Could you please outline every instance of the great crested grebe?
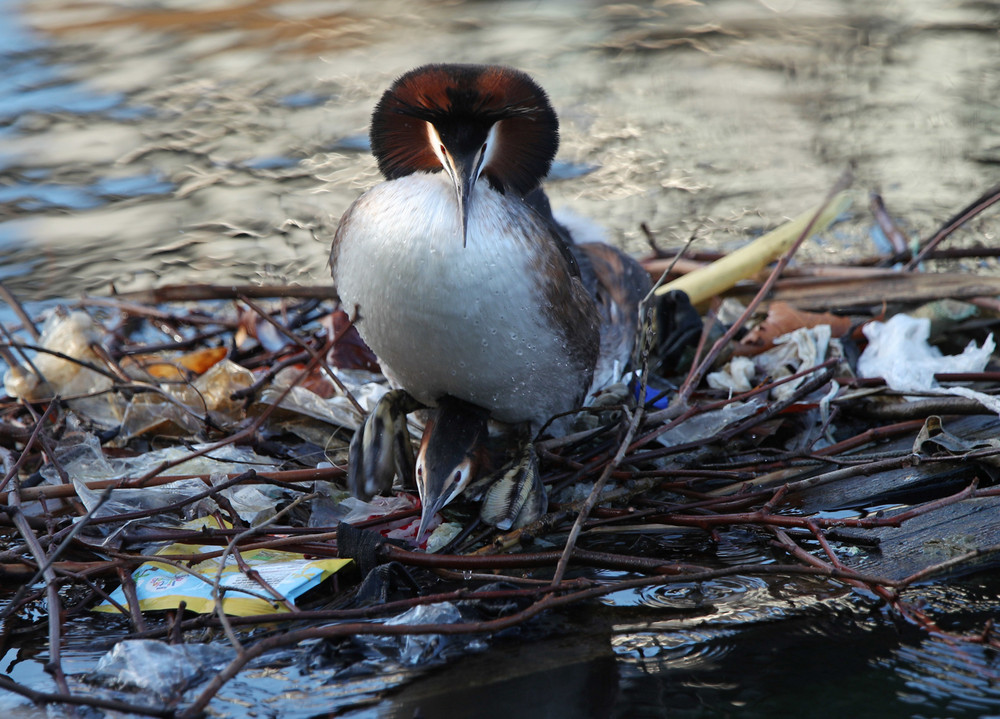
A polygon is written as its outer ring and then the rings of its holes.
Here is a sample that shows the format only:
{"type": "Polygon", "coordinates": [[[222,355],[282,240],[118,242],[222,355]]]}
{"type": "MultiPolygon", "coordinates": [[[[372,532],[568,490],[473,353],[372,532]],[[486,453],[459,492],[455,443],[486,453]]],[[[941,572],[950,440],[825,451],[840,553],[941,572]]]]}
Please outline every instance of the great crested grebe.
{"type": "MultiPolygon", "coordinates": [[[[555,415],[580,408],[589,390],[617,380],[632,351],[638,320],[638,305],[650,286],[648,277],[635,261],[605,243],[575,244],[568,231],[555,220],[541,186],[558,148],[558,120],[544,91],[526,73],[500,66],[438,64],[422,66],[399,77],[384,94],[373,112],[370,133],[372,151],[386,180],[359,197],[342,217],[331,248],[332,275],[343,308],[357,313],[357,330],[379,358],[384,373],[396,388],[381,401],[352,441],[348,483],[355,494],[366,497],[391,488],[393,475],[415,476],[422,503],[420,539],[434,514],[464,490],[476,475],[489,420],[520,425],[533,433],[555,415]],[[422,406],[431,407],[415,466],[406,429],[405,414],[422,406]]],[[[504,528],[536,518],[545,508],[544,491],[531,455],[515,464],[488,499],[490,521],[504,528]]]]}

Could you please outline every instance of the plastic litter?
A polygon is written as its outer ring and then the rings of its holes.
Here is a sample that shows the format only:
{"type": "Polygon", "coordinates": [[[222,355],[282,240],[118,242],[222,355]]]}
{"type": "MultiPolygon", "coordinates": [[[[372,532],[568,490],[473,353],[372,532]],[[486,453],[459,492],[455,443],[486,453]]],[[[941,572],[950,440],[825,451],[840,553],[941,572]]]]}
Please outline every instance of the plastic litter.
{"type": "Polygon", "coordinates": [[[712,389],[726,390],[733,394],[749,391],[753,386],[753,381],[756,374],[756,368],[752,360],[747,357],[738,356],[733,358],[723,369],[707,374],[706,381],[712,389]]]}
{"type": "MultiPolygon", "coordinates": [[[[415,634],[399,636],[369,636],[358,639],[388,657],[394,659],[407,666],[415,666],[444,660],[450,643],[446,636],[437,634],[415,634]]],[[[453,624],[462,621],[462,615],[457,606],[449,601],[427,605],[417,606],[385,622],[388,626],[436,624],[453,624]]]]}
{"type": "MultiPolygon", "coordinates": [[[[270,593],[265,586],[244,574],[235,557],[228,554],[220,577],[221,557],[208,558],[189,567],[190,571],[162,562],[146,562],[132,574],[140,609],[144,611],[175,609],[184,601],[187,610],[203,614],[215,611],[217,604],[212,587],[218,576],[223,611],[228,615],[243,616],[290,612],[288,606],[270,593]]],[[[241,552],[241,559],[282,597],[291,603],[298,597],[350,563],[350,559],[307,559],[301,554],[270,549],[259,549],[241,552]]],[[[174,543],[156,552],[158,556],[218,553],[222,548],[216,544],[203,545],[174,543]]],[[[129,607],[123,589],[118,588],[109,596],[124,607],[129,607]]],[[[117,613],[118,609],[108,601],[94,607],[94,611],[117,613]]],[[[207,518],[188,525],[202,526],[213,520],[207,518]]]]}
{"type": "MultiPolygon", "coordinates": [[[[407,493],[399,493],[393,496],[376,495],[368,502],[349,496],[340,502],[335,512],[324,512],[324,521],[328,522],[327,527],[340,521],[353,524],[384,516],[416,509],[418,505],[417,497],[407,493]]],[[[424,542],[418,543],[419,516],[414,514],[403,519],[383,524],[380,531],[387,538],[405,541],[414,546],[422,546],[427,552],[433,552],[443,547],[461,531],[461,525],[454,523],[443,523],[439,514],[430,525],[433,530],[424,542]]]]}
{"type": "MultiPolygon", "coordinates": [[[[800,328],[774,339],[773,348],[754,357],[736,356],[721,370],[709,374],[705,379],[712,388],[727,390],[734,394],[749,391],[760,378],[767,377],[776,380],[815,366],[823,362],[831,346],[831,327],[827,325],[817,325],[810,328],[800,328]]],[[[793,394],[809,376],[805,376],[776,386],[770,394],[773,399],[782,400],[793,394]]]]}
{"type": "Polygon", "coordinates": [[[764,405],[760,399],[754,398],[746,402],[732,402],[717,410],[702,413],[686,420],[675,427],[663,433],[658,439],[660,443],[667,447],[710,439],[714,437],[727,426],[753,415],[764,405]]]}
{"type": "Polygon", "coordinates": [[[897,314],[885,322],[870,322],[862,330],[870,342],[858,360],[858,374],[863,377],[882,377],[891,389],[902,392],[917,392],[928,394],[961,396],[976,400],[992,411],[1000,414],[1000,399],[965,387],[941,387],[933,375],[940,373],[982,372],[996,347],[992,332],[980,347],[972,340],[960,355],[943,355],[941,351],[929,344],[931,321],[925,318],[914,318],[904,314],[897,314]]]}
{"type": "Polygon", "coordinates": [[[93,671],[85,676],[89,682],[116,689],[123,689],[152,694],[162,702],[167,702],[180,696],[188,689],[208,679],[227,664],[235,655],[231,647],[208,644],[185,644],[171,645],[155,640],[124,640],[116,644],[111,651],[101,657],[93,671]]]}
{"type": "Polygon", "coordinates": [[[191,383],[183,382],[161,383],[158,393],[151,392],[134,396],[125,411],[120,432],[121,439],[127,439],[149,433],[194,436],[203,431],[206,417],[216,426],[230,430],[244,418],[244,407],[241,401],[231,399],[234,393],[250,386],[254,379],[250,371],[231,361],[225,360],[216,363],[191,383]]]}
{"type": "MultiPolygon", "coordinates": [[[[343,500],[339,506],[347,512],[339,519],[352,525],[370,519],[415,509],[417,505],[415,498],[411,495],[405,494],[400,494],[393,496],[387,496],[377,495],[367,502],[354,497],[349,497],[343,500]]],[[[400,526],[412,520],[406,519],[394,526],[400,526]]]]}
{"type": "MultiPolygon", "coordinates": [[[[17,366],[10,367],[4,377],[4,386],[8,395],[33,401],[47,400],[57,395],[66,398],[72,409],[104,427],[113,427],[120,423],[125,407],[125,401],[114,393],[108,391],[114,384],[113,379],[81,364],[52,354],[40,352],[31,357],[31,367],[17,366]]],[[[100,344],[105,331],[86,312],[77,311],[68,313],[56,312],[46,320],[39,343],[42,347],[98,367],[103,367],[103,363],[91,347],[100,344]]]]}
{"type": "MultiPolygon", "coordinates": [[[[822,363],[827,356],[831,343],[831,326],[823,324],[810,328],[801,328],[775,339],[773,349],[758,356],[757,363],[759,371],[774,379],[780,379],[822,363]]],[[[778,385],[770,393],[774,399],[783,400],[792,395],[801,384],[810,378],[806,374],[801,377],[778,385]]]]}
{"type": "MultiPolygon", "coordinates": [[[[82,481],[102,479],[115,479],[139,476],[159,467],[166,462],[172,462],[213,445],[204,443],[193,445],[189,448],[182,446],[170,447],[127,458],[106,458],[97,436],[87,433],[73,434],[71,441],[62,443],[59,448],[60,463],[71,476],[82,481]]],[[[281,464],[278,460],[260,455],[246,447],[234,445],[222,445],[205,454],[183,461],[172,468],[171,473],[177,475],[209,475],[213,473],[237,473],[249,470],[266,471],[277,468],[281,464]]],[[[58,475],[52,467],[42,469],[42,475],[53,484],[59,482],[58,475]]],[[[153,490],[144,487],[145,493],[153,490]]]]}
{"type": "MultiPolygon", "coordinates": [[[[279,406],[285,410],[348,429],[358,429],[362,420],[355,407],[345,395],[339,393],[327,399],[306,388],[295,385],[280,400],[279,406]]],[[[338,372],[338,377],[352,395],[366,411],[371,411],[380,399],[389,389],[380,375],[357,370],[338,372]]],[[[298,379],[300,371],[294,368],[286,368],[276,375],[273,382],[261,394],[260,403],[270,405],[278,401],[287,388],[298,379]]]]}
{"type": "MultiPolygon", "coordinates": [[[[191,455],[191,449],[184,447],[172,447],[129,458],[110,458],[106,456],[97,437],[89,432],[74,431],[67,434],[67,439],[59,445],[57,455],[61,465],[71,478],[76,494],[88,511],[97,517],[116,516],[132,512],[150,510],[182,502],[189,497],[205,492],[209,485],[200,478],[181,479],[167,484],[139,488],[91,489],[87,483],[103,480],[116,480],[139,477],[169,462],[191,455]]],[[[214,484],[251,469],[259,471],[276,470],[281,466],[276,460],[264,457],[245,447],[224,444],[205,455],[182,462],[170,471],[177,475],[205,475],[214,484]]],[[[252,526],[274,516],[276,500],[282,491],[280,487],[262,485],[255,487],[234,486],[221,490],[242,518],[252,526]]],[[[184,506],[183,517],[187,519],[217,510],[217,505],[210,499],[184,506]]],[[[164,513],[141,520],[144,524],[175,526],[178,520],[172,514],[164,513]]],[[[51,465],[41,469],[41,474],[51,485],[60,483],[59,475],[51,465]]],[[[85,532],[121,531],[126,525],[102,525],[91,526],[85,532]]],[[[194,445],[195,451],[212,445],[194,445]]],[[[110,544],[109,536],[101,544],[110,544]]]]}

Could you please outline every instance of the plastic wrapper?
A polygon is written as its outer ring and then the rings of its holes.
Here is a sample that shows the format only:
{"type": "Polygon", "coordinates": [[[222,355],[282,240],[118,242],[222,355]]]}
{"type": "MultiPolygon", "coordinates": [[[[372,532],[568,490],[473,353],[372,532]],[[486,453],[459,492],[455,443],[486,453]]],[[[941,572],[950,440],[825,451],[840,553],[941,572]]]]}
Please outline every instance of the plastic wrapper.
{"type": "MultiPolygon", "coordinates": [[[[346,396],[339,393],[329,398],[324,398],[312,391],[300,386],[292,386],[291,390],[281,400],[279,406],[284,410],[309,417],[330,424],[354,430],[360,426],[362,419],[354,406],[346,396]]],[[[355,371],[351,372],[341,371],[338,376],[352,395],[367,412],[371,411],[379,400],[390,388],[378,375],[369,372],[355,371]]],[[[277,374],[272,384],[261,393],[260,402],[264,404],[274,404],[286,389],[298,377],[300,370],[287,368],[277,374]]]]}
{"type": "MultiPolygon", "coordinates": [[[[425,541],[424,550],[429,553],[434,553],[442,549],[463,531],[463,525],[456,522],[441,522],[431,533],[425,541]]],[[[415,541],[415,533],[419,527],[414,526],[412,530],[414,532],[413,541],[415,541]]]]}
{"type": "MultiPolygon", "coordinates": [[[[106,497],[104,490],[91,490],[85,485],[91,481],[122,479],[140,476],[168,461],[179,459],[191,454],[191,450],[184,447],[172,447],[129,458],[107,458],[96,436],[82,432],[72,435],[72,442],[64,442],[59,448],[59,462],[71,478],[78,496],[90,512],[96,509],[95,516],[110,516],[127,512],[152,509],[175,503],[205,490],[207,485],[199,479],[178,480],[169,484],[153,487],[112,489],[106,497]]],[[[179,475],[217,475],[236,474],[252,469],[263,471],[279,467],[274,460],[263,457],[244,447],[226,445],[211,451],[210,455],[202,455],[183,462],[172,469],[171,473],[179,475]]],[[[223,492],[237,503],[236,508],[249,521],[273,516],[274,501],[240,492],[241,488],[229,488],[223,492]]],[[[59,483],[59,478],[54,468],[48,466],[40,472],[50,483],[59,483]]],[[[210,445],[195,445],[195,451],[210,445]]]]}
{"type": "MultiPolygon", "coordinates": [[[[286,495],[286,490],[278,486],[263,484],[237,485],[222,490],[221,494],[227,498],[239,517],[251,526],[257,526],[275,516],[277,512],[276,507],[280,499],[286,495]]],[[[229,480],[226,474],[212,474],[210,480],[214,486],[229,480]]]]}
{"type": "MultiPolygon", "coordinates": [[[[263,585],[244,574],[235,557],[229,554],[223,567],[221,557],[209,558],[188,567],[189,571],[162,562],[146,562],[132,574],[140,609],[144,611],[174,609],[185,603],[187,610],[203,614],[215,611],[217,604],[213,592],[213,584],[218,576],[223,611],[227,614],[241,616],[290,612],[289,608],[271,594],[263,585]]],[[[241,551],[241,559],[282,597],[290,602],[350,563],[351,559],[307,559],[303,554],[262,548],[241,551]]],[[[217,544],[207,545],[176,543],[157,551],[156,555],[218,553],[220,548],[217,544]]],[[[109,596],[124,607],[128,607],[128,601],[119,587],[109,596]]],[[[95,606],[94,611],[117,613],[117,609],[108,601],[95,606]]],[[[212,520],[202,519],[188,526],[197,526],[212,520]]]]}
{"type": "Polygon", "coordinates": [[[195,380],[194,385],[204,404],[205,410],[216,425],[225,428],[230,428],[240,422],[244,417],[244,401],[231,399],[233,393],[250,387],[254,381],[253,374],[247,369],[229,360],[223,360],[214,365],[195,380]]]}
{"type": "MultiPolygon", "coordinates": [[[[350,496],[340,503],[340,508],[347,511],[342,521],[352,524],[417,508],[418,504],[416,497],[407,493],[400,493],[393,496],[376,495],[368,502],[350,496]]],[[[414,514],[405,518],[385,523],[380,528],[381,534],[387,538],[401,540],[416,545],[416,537],[419,526],[419,516],[414,514]]],[[[440,523],[439,515],[430,526],[436,528],[440,523]]]]}
{"type": "MultiPolygon", "coordinates": [[[[71,477],[77,496],[94,517],[110,517],[138,511],[155,510],[164,506],[181,502],[192,496],[205,491],[206,485],[198,479],[186,479],[155,487],[148,487],[129,489],[94,490],[87,487],[85,483],[76,477],[71,477]]],[[[200,509],[195,505],[188,505],[188,518],[193,518],[200,509]]],[[[166,517],[158,517],[156,521],[174,524],[166,517]]]]}
{"type": "Polygon", "coordinates": [[[161,394],[153,392],[135,395],[125,411],[119,436],[126,439],[151,432],[187,436],[197,435],[204,430],[204,421],[207,415],[216,426],[226,429],[234,426],[244,418],[243,402],[231,399],[233,392],[247,388],[253,383],[253,373],[233,362],[225,360],[216,363],[191,383],[183,382],[165,383],[160,385],[161,394]]]}
{"type": "Polygon", "coordinates": [[[971,341],[961,354],[946,356],[929,344],[931,321],[926,318],[914,318],[904,314],[897,314],[886,323],[872,322],[865,326],[864,331],[869,343],[858,362],[858,374],[863,377],[882,377],[891,389],[902,392],[919,392],[923,394],[953,395],[974,399],[993,412],[1000,414],[1000,399],[965,387],[941,387],[933,375],[939,373],[982,372],[996,347],[991,333],[981,347],[971,341]]]}
{"type": "MultiPolygon", "coordinates": [[[[68,430],[56,448],[56,456],[60,464],[70,476],[85,481],[123,478],[128,470],[127,460],[106,458],[99,439],[93,434],[79,429],[77,421],[71,419],[68,430]]],[[[61,483],[61,479],[55,468],[47,463],[40,472],[43,478],[52,484],[61,483]]]]}
{"type": "MultiPolygon", "coordinates": [[[[213,445],[200,443],[189,448],[181,446],[152,451],[134,457],[120,458],[106,458],[97,436],[83,432],[72,435],[70,440],[59,444],[58,453],[60,463],[70,476],[84,482],[103,479],[116,479],[140,476],[164,463],[178,460],[213,445]]],[[[259,455],[249,448],[235,445],[222,445],[205,454],[193,457],[170,469],[170,473],[176,475],[209,475],[215,473],[238,473],[253,469],[260,471],[274,470],[279,466],[276,460],[259,455]]],[[[51,483],[59,483],[59,478],[54,468],[47,466],[40,473],[51,483]]],[[[151,492],[154,488],[142,488],[143,492],[151,492]]]]}
{"type": "MultiPolygon", "coordinates": [[[[219,361],[225,354],[225,348],[209,348],[184,355],[167,358],[151,355],[123,359],[122,366],[130,376],[138,381],[155,385],[157,391],[136,394],[128,401],[112,390],[115,382],[111,377],[72,361],[43,352],[35,353],[29,366],[12,366],[4,377],[5,389],[10,396],[36,401],[49,399],[57,395],[64,398],[75,412],[102,427],[121,426],[120,435],[123,440],[149,432],[193,436],[203,431],[206,412],[217,426],[229,429],[243,418],[242,403],[230,399],[231,394],[252,384],[253,376],[249,371],[229,361],[219,361]],[[185,381],[185,373],[202,373],[192,382],[185,381]]],[[[102,342],[105,330],[84,311],[55,313],[46,322],[39,342],[41,346],[98,367],[105,365],[92,348],[102,342]]]]}
{"type": "MultiPolygon", "coordinates": [[[[315,527],[330,527],[342,522],[353,524],[410,510],[416,510],[418,505],[416,496],[404,492],[391,496],[377,495],[367,502],[351,496],[344,490],[327,488],[319,490],[325,494],[313,502],[309,525],[315,527]]],[[[390,539],[401,540],[430,552],[437,551],[453,539],[463,528],[459,524],[442,522],[440,514],[436,516],[429,526],[433,530],[421,544],[416,541],[420,518],[415,511],[405,518],[387,522],[379,526],[380,533],[390,539]]]]}
{"type": "Polygon", "coordinates": [[[733,423],[744,419],[752,415],[760,409],[764,403],[760,400],[756,398],[746,402],[732,402],[717,410],[706,412],[690,417],[675,427],[665,432],[658,437],[658,441],[665,446],[669,447],[692,442],[710,441],[721,431],[733,423]]]}
{"type": "Polygon", "coordinates": [[[935,373],[979,372],[984,369],[996,347],[991,333],[981,348],[971,341],[961,355],[946,356],[938,349],[929,344],[931,321],[925,318],[914,318],[904,314],[897,314],[885,322],[871,322],[865,326],[864,331],[869,343],[858,362],[858,372],[863,377],[882,377],[889,387],[898,391],[914,391],[931,389],[939,386],[934,377],[935,373]]]}
{"type": "Polygon", "coordinates": [[[93,671],[85,677],[89,682],[116,689],[122,689],[154,695],[160,702],[166,703],[182,695],[186,690],[207,680],[232,660],[234,652],[231,647],[207,644],[187,644],[171,645],[155,640],[141,639],[119,641],[110,652],[101,657],[93,671]]]}
{"type": "MultiPolygon", "coordinates": [[[[321,481],[314,483],[313,491],[319,495],[310,502],[311,511],[308,521],[308,527],[332,527],[342,521],[348,510],[341,506],[342,502],[351,497],[349,491],[333,483],[321,481]]],[[[328,466],[328,463],[320,463],[317,468],[328,466]]]]}
{"type": "MultiPolygon", "coordinates": [[[[734,394],[749,391],[761,377],[780,379],[817,365],[824,361],[831,346],[831,329],[829,325],[818,325],[810,328],[800,328],[774,339],[773,348],[754,357],[736,356],[721,370],[709,374],[705,379],[712,388],[727,390],[734,394]]],[[[773,399],[782,400],[790,396],[809,376],[805,376],[776,386],[770,393],[773,399]]]]}
{"type": "MultiPolygon", "coordinates": [[[[360,639],[365,643],[377,649],[385,655],[405,665],[412,666],[421,665],[443,660],[450,644],[446,636],[434,634],[396,636],[371,636],[360,639]]],[[[453,624],[462,621],[462,615],[457,606],[449,602],[442,602],[428,605],[417,606],[385,622],[386,625],[396,626],[400,625],[453,624]]]]}
{"type": "Polygon", "coordinates": [[[123,415],[119,437],[123,440],[149,433],[161,435],[192,436],[198,434],[203,428],[204,413],[194,405],[198,395],[189,387],[181,385],[164,390],[164,394],[152,393],[137,394],[130,401],[123,415]]]}
{"type": "Polygon", "coordinates": [[[756,375],[756,368],[751,358],[740,356],[736,356],[723,369],[708,374],[706,378],[707,384],[714,389],[725,390],[733,394],[748,392],[754,385],[754,379],[756,375]]]}
{"type": "MultiPolygon", "coordinates": [[[[821,364],[826,358],[831,345],[831,326],[823,324],[810,328],[801,328],[775,339],[773,349],[758,356],[756,364],[760,373],[774,379],[779,379],[821,364]]],[[[775,400],[784,400],[794,393],[800,385],[809,379],[808,374],[799,378],[785,382],[775,387],[770,394],[775,400]]]]}
{"type": "MultiPolygon", "coordinates": [[[[340,502],[340,507],[346,512],[340,520],[351,524],[375,518],[415,509],[417,504],[413,496],[406,494],[401,494],[394,496],[385,496],[377,495],[367,502],[354,497],[349,497],[340,502]]],[[[402,520],[403,523],[410,520],[402,520]]]]}
{"type": "MultiPolygon", "coordinates": [[[[112,427],[119,424],[125,410],[125,401],[115,393],[107,391],[115,384],[112,378],[72,361],[46,353],[36,353],[31,360],[33,368],[16,366],[8,369],[4,379],[5,389],[8,395],[34,401],[46,400],[58,395],[66,399],[72,409],[101,426],[112,427]]],[[[45,323],[39,343],[42,347],[99,367],[104,365],[91,346],[100,345],[104,330],[85,312],[77,311],[69,313],[54,313],[45,323]]]]}

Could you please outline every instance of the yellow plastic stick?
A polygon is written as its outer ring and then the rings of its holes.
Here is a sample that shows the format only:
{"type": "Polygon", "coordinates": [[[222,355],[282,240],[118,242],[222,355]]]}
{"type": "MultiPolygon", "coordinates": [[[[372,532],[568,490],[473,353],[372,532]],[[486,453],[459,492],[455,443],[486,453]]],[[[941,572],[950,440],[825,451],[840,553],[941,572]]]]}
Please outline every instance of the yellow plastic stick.
{"type": "MultiPolygon", "coordinates": [[[[693,304],[697,304],[727,290],[743,279],[754,276],[764,267],[787,251],[800,236],[820,208],[814,208],[707,266],[689,273],[659,287],[655,293],[659,295],[675,290],[682,290],[687,294],[693,304]]],[[[840,192],[829,201],[810,230],[810,237],[823,231],[851,204],[847,192],[840,192]]]]}

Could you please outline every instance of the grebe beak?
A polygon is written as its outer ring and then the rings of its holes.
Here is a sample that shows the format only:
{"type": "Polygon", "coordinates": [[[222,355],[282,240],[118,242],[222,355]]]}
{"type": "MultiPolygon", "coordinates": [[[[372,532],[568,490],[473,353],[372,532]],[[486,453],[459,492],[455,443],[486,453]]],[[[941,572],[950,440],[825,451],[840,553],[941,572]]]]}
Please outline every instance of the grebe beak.
{"type": "Polygon", "coordinates": [[[491,128],[483,144],[471,151],[451,151],[442,140],[433,124],[427,123],[429,140],[438,158],[453,184],[461,222],[463,247],[467,246],[468,229],[470,212],[475,185],[489,160],[496,143],[496,124],[491,128]]]}

